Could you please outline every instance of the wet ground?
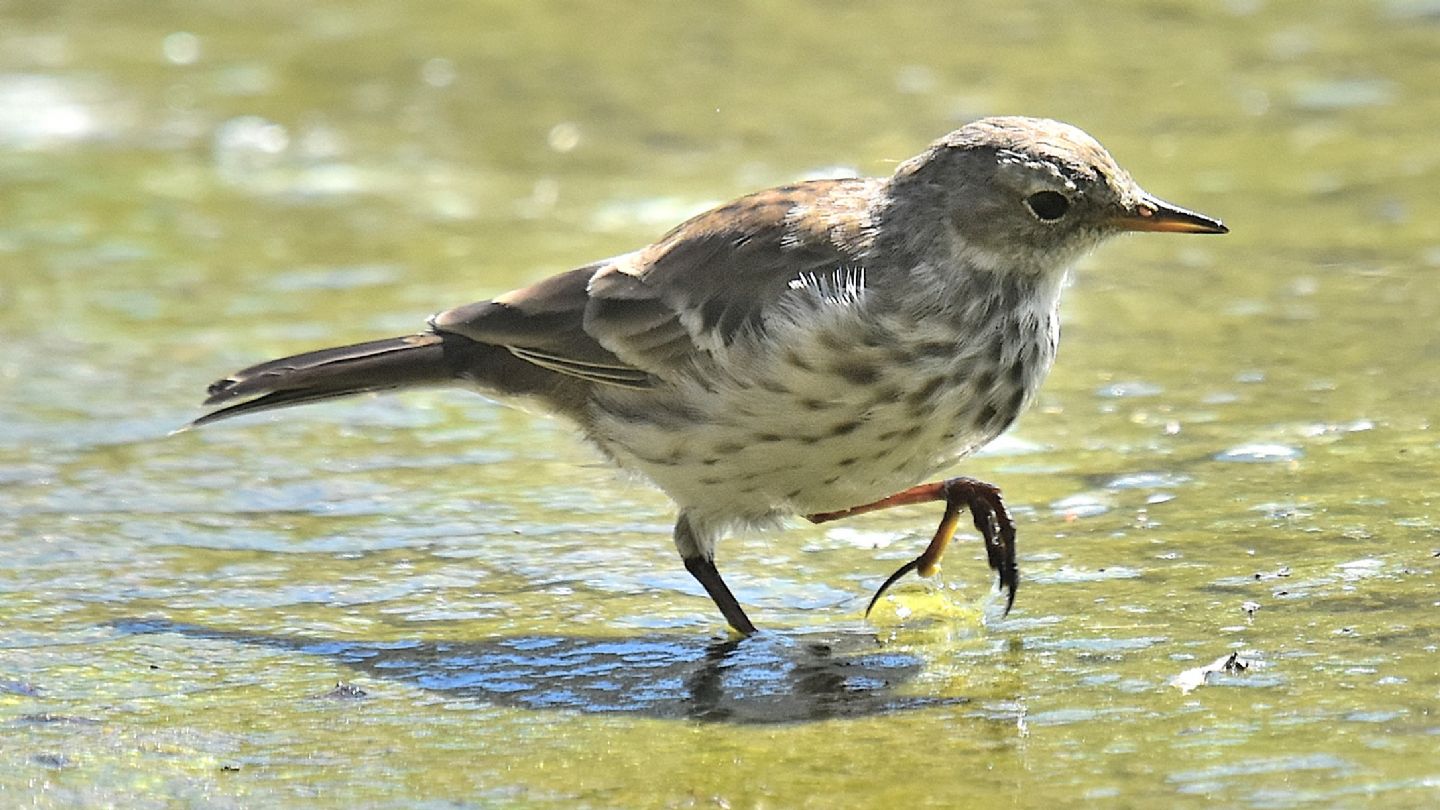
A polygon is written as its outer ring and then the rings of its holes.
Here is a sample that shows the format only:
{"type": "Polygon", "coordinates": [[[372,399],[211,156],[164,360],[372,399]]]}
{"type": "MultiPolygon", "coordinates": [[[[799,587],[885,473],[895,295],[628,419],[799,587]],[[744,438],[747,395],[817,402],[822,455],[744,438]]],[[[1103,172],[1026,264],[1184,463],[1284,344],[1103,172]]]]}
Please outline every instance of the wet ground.
{"type": "Polygon", "coordinates": [[[769,807],[1039,805],[1425,806],[1440,800],[1440,524],[1437,519],[1440,269],[1440,6],[1427,2],[1264,3],[1112,3],[1080,12],[1061,4],[726,4],[627,11],[569,4],[0,4],[0,797],[17,806],[769,807]],[[195,414],[206,383],[244,364],[295,350],[416,330],[429,313],[647,242],[691,211],[764,185],[843,172],[884,173],[939,134],[990,112],[1048,115],[1083,125],[1154,193],[1225,219],[1234,232],[1220,239],[1138,236],[1109,244],[1083,263],[1065,303],[1065,342],[1040,400],[1005,440],[957,470],[1002,485],[1021,525],[1022,591],[1003,620],[976,542],[954,546],[939,582],[906,581],[864,621],[863,604],[884,575],[923,547],[937,510],[920,508],[726,542],[726,575],[765,633],[736,641],[673,554],[665,499],[609,471],[565,426],[455,391],[368,398],[167,436],[195,414]]]}

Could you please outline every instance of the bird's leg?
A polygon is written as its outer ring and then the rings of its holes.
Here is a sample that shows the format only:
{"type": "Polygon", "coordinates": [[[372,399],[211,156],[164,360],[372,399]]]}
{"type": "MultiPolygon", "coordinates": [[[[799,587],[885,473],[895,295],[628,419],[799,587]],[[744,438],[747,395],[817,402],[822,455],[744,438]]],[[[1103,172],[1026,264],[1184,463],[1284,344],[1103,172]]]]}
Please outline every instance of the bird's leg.
{"type": "Polygon", "coordinates": [[[713,561],[703,556],[684,557],[685,567],[705,589],[732,628],[743,635],[753,635],[757,630],[721,577],[713,561]]]}
{"type": "Polygon", "coordinates": [[[960,509],[965,507],[971,513],[975,527],[984,540],[990,568],[997,572],[1000,589],[1007,591],[1006,614],[1012,608],[1018,581],[1015,528],[997,487],[975,479],[958,477],[943,481],[919,485],[874,502],[833,512],[820,513],[806,516],[813,523],[822,523],[892,507],[942,500],[947,504],[941,520],[932,539],[920,556],[902,566],[883,582],[867,607],[866,615],[887,589],[900,578],[912,571],[923,577],[931,576],[938,570],[941,557],[957,529],[960,509]]]}
{"type": "Polygon", "coordinates": [[[732,628],[743,635],[751,635],[757,631],[719,573],[714,563],[715,536],[707,532],[697,531],[688,515],[682,512],[677,521],[674,530],[674,541],[687,570],[704,588],[732,628]]]}

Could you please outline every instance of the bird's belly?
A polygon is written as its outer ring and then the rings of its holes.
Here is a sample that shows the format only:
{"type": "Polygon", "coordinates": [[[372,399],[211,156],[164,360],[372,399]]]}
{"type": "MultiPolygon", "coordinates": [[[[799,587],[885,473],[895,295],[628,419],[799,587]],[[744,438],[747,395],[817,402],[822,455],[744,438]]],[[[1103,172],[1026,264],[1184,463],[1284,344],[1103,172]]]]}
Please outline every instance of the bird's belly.
{"type": "Polygon", "coordinates": [[[1039,377],[988,369],[977,371],[951,357],[889,362],[882,356],[850,352],[841,360],[778,365],[733,384],[679,385],[659,391],[613,394],[602,409],[591,434],[617,461],[648,476],[683,508],[724,521],[760,521],[782,514],[804,514],[837,510],[876,500],[919,482],[999,435],[1023,409],[1039,377]]]}
{"type": "Polygon", "coordinates": [[[711,498],[733,501],[727,509],[735,512],[760,506],[768,510],[804,514],[836,510],[876,500],[923,480],[992,437],[963,418],[966,408],[942,400],[925,409],[910,409],[903,398],[861,409],[836,408],[822,416],[780,411],[784,403],[772,403],[779,413],[737,433],[723,429],[702,432],[700,446],[713,437],[712,447],[729,453],[710,453],[712,473],[696,480],[705,490],[693,492],[702,506],[711,498]]]}

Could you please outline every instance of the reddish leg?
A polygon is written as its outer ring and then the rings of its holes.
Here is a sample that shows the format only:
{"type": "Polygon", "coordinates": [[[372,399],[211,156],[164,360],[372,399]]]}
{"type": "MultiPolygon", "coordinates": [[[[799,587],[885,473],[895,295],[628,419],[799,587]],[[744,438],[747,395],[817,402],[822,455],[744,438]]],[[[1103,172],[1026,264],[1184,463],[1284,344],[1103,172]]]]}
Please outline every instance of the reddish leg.
{"type": "Polygon", "coordinates": [[[1006,614],[1012,608],[1018,581],[1016,558],[1016,535],[1014,525],[1004,505],[999,488],[984,482],[962,476],[939,482],[919,485],[874,502],[838,511],[808,515],[807,519],[817,524],[893,507],[944,500],[945,511],[934,536],[923,553],[894,572],[879,588],[867,607],[866,615],[891,584],[913,570],[923,577],[931,576],[938,570],[941,557],[957,529],[960,509],[965,508],[971,513],[975,527],[984,540],[990,568],[997,572],[1000,588],[1007,592],[1006,614]]]}

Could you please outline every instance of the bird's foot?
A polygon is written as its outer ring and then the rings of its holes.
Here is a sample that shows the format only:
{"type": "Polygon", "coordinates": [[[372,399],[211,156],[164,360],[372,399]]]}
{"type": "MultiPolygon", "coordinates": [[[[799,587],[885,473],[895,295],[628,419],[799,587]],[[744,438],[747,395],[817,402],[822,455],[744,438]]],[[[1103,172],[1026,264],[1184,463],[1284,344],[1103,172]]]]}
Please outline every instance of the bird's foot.
{"type": "Polygon", "coordinates": [[[920,485],[872,503],[833,512],[821,513],[807,516],[813,523],[821,523],[896,506],[943,500],[946,505],[940,524],[924,552],[892,573],[877,590],[866,609],[867,615],[890,586],[913,570],[923,577],[931,576],[939,570],[940,559],[957,529],[960,510],[964,508],[970,512],[975,526],[985,543],[989,565],[997,573],[1000,589],[1007,593],[1005,613],[1012,608],[1018,583],[1018,571],[1016,563],[1016,530],[998,488],[985,482],[965,477],[959,477],[920,485]]]}

